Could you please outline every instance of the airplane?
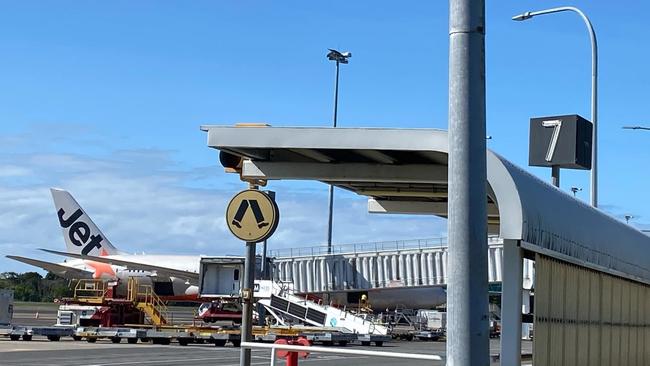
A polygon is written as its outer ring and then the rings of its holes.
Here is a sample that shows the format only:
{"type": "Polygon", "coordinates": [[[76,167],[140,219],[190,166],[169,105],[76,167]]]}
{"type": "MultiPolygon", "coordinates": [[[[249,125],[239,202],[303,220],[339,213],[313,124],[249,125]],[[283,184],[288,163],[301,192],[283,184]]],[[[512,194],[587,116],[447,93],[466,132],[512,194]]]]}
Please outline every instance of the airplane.
{"type": "Polygon", "coordinates": [[[92,279],[117,280],[120,284],[125,285],[129,277],[136,277],[140,284],[152,286],[156,294],[167,300],[197,300],[198,290],[200,256],[143,254],[139,255],[131,255],[117,249],[99,229],[70,193],[62,189],[50,188],[59,222],[67,248],[66,252],[47,249],[40,249],[46,252],[72,258],[60,263],[55,263],[19,256],[7,255],[8,258],[41,268],[67,279],[92,279]]]}
{"type": "MultiPolygon", "coordinates": [[[[201,301],[198,297],[199,270],[201,257],[186,255],[129,254],[117,249],[101,231],[70,193],[62,189],[50,188],[58,219],[66,245],[66,252],[47,249],[40,249],[49,253],[69,257],[64,262],[55,263],[19,256],[9,255],[5,257],[38,267],[67,279],[99,279],[119,282],[118,292],[125,291],[129,278],[136,278],[140,284],[151,285],[155,293],[165,300],[190,301],[201,301]]],[[[351,291],[334,291],[327,293],[314,293],[315,296],[326,297],[341,305],[358,305],[360,297],[364,294],[368,296],[374,308],[379,310],[407,305],[416,308],[432,308],[446,301],[446,292],[441,287],[391,287],[351,291]]]]}

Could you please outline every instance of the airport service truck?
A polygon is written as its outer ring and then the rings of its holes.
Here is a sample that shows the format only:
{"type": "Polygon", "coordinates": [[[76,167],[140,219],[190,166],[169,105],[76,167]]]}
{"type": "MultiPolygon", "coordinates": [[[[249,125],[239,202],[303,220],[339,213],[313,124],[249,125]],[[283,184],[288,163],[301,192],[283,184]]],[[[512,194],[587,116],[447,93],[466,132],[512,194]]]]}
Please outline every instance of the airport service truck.
{"type": "Polygon", "coordinates": [[[0,337],[9,337],[13,340],[16,340],[23,336],[27,339],[31,339],[31,334],[28,334],[26,329],[12,325],[13,314],[14,310],[14,294],[12,290],[6,289],[0,289],[0,337]]]}
{"type": "Polygon", "coordinates": [[[11,324],[13,316],[13,311],[14,295],[12,290],[4,289],[0,289],[0,326],[8,326],[11,324]]]}
{"type": "Polygon", "coordinates": [[[33,335],[40,335],[45,336],[50,340],[58,340],[63,336],[72,336],[74,331],[73,327],[63,327],[58,324],[53,327],[34,327],[12,324],[14,308],[14,294],[12,290],[4,289],[0,289],[0,336],[8,337],[12,340],[18,340],[21,338],[26,341],[30,341],[33,335]]]}

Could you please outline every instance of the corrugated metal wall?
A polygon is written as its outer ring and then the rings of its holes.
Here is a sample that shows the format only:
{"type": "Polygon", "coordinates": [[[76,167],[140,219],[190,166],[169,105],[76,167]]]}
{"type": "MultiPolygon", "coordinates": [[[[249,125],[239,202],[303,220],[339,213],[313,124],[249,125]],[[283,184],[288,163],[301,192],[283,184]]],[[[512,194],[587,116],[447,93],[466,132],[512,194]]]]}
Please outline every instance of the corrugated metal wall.
{"type": "Polygon", "coordinates": [[[535,283],[534,366],[586,365],[595,366],[618,365],[650,365],[650,287],[645,285],[556,260],[537,254],[535,265],[536,279],[535,283]]]}
{"type": "MultiPolygon", "coordinates": [[[[296,292],[318,292],[330,290],[363,289],[382,287],[401,286],[444,285],[447,280],[447,247],[400,250],[390,250],[362,253],[354,253],[325,256],[321,255],[275,258],[273,274],[275,281],[293,282],[296,292]]],[[[502,282],[503,245],[489,245],[489,271],[488,276],[490,282],[502,282]]],[[[524,276],[532,277],[532,261],[524,260],[524,276]]]]}

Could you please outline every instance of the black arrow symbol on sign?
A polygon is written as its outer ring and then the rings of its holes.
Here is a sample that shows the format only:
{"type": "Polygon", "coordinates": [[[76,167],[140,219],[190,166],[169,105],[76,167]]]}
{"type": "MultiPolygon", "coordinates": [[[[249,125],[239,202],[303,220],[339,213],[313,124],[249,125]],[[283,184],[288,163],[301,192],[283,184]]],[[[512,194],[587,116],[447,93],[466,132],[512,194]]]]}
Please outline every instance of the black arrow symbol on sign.
{"type": "Polygon", "coordinates": [[[271,225],[264,221],[264,217],[257,200],[242,200],[233,219],[231,223],[235,226],[241,229],[241,221],[250,205],[256,220],[258,228],[260,228],[271,225]]]}

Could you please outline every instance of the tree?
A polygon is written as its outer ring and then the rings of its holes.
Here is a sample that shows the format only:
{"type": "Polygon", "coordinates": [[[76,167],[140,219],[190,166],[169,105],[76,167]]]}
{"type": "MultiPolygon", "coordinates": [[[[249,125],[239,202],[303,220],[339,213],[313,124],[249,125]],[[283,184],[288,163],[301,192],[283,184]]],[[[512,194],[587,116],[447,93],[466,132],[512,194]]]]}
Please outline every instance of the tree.
{"type": "Polygon", "coordinates": [[[4,272],[0,274],[0,288],[5,288],[14,290],[14,298],[18,301],[29,301],[34,302],[47,301],[51,301],[56,298],[71,297],[72,291],[68,285],[68,281],[49,272],[44,278],[39,273],[33,272],[28,272],[20,274],[13,272],[4,272]]]}

